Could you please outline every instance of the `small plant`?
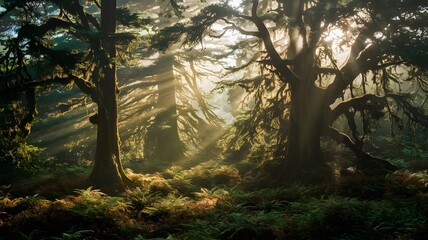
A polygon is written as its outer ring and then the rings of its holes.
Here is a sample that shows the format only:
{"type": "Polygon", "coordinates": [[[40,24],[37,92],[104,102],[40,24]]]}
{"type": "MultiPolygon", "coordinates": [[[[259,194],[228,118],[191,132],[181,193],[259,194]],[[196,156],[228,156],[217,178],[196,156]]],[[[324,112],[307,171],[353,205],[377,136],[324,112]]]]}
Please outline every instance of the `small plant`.
{"type": "Polygon", "coordinates": [[[8,185],[0,185],[0,200],[3,197],[5,197],[9,195],[11,185],[10,184],[8,185]]]}
{"type": "Polygon", "coordinates": [[[112,197],[108,196],[104,193],[99,190],[90,188],[76,190],[75,192],[79,194],[74,200],[75,204],[73,208],[70,209],[70,211],[74,212],[86,217],[103,216],[109,212],[126,211],[130,207],[130,203],[126,202],[123,198],[119,197],[112,197]]]}
{"type": "Polygon", "coordinates": [[[229,196],[229,192],[227,190],[220,188],[213,188],[210,190],[209,190],[205,188],[201,188],[200,192],[196,192],[195,195],[196,197],[201,198],[223,198],[229,196]]]}
{"type": "Polygon", "coordinates": [[[25,196],[22,201],[22,203],[27,205],[29,206],[33,206],[37,204],[42,198],[37,194],[30,196],[25,196]]]}
{"type": "Polygon", "coordinates": [[[94,231],[90,230],[80,230],[75,232],[69,233],[62,233],[62,236],[60,237],[52,237],[52,239],[59,240],[67,240],[82,239],[83,235],[88,233],[92,233],[94,231]]]}
{"type": "Polygon", "coordinates": [[[416,226],[422,225],[427,223],[426,217],[416,208],[412,206],[405,205],[396,207],[389,204],[385,205],[375,204],[369,213],[367,218],[368,226],[366,229],[372,229],[372,232],[381,236],[394,236],[398,237],[405,234],[413,231],[416,226]]]}
{"type": "Polygon", "coordinates": [[[35,173],[39,169],[43,167],[50,166],[54,159],[52,158],[43,158],[42,155],[45,149],[34,146],[29,144],[21,137],[16,136],[15,138],[11,139],[3,138],[0,133],[0,152],[3,154],[0,154],[0,167],[5,165],[11,167],[6,170],[0,168],[0,174],[7,174],[16,170],[17,170],[29,173],[35,173]]]}
{"type": "Polygon", "coordinates": [[[185,213],[187,209],[187,206],[189,202],[189,198],[180,196],[176,196],[172,194],[170,194],[163,198],[140,211],[139,216],[140,218],[144,216],[151,219],[156,219],[161,217],[170,216],[180,215],[185,213]]]}
{"type": "Polygon", "coordinates": [[[23,240],[31,240],[36,239],[37,235],[41,233],[41,231],[37,229],[36,229],[32,231],[28,234],[28,235],[22,232],[19,232],[19,234],[23,240]]]}
{"type": "MultiPolygon", "coordinates": [[[[173,236],[172,235],[168,235],[168,237],[166,238],[157,238],[155,239],[162,240],[174,240],[173,236]]],[[[132,239],[135,240],[146,240],[146,238],[142,237],[144,236],[138,235],[134,238],[132,239]]]]}

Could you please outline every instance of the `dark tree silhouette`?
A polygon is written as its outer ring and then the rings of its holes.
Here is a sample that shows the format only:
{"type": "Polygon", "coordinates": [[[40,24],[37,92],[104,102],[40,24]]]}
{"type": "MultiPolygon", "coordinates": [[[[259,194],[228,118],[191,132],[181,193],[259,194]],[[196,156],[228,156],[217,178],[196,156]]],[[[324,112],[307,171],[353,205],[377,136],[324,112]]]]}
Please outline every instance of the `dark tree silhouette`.
{"type": "Polygon", "coordinates": [[[297,176],[309,169],[315,169],[325,165],[320,143],[322,136],[328,136],[350,148],[358,156],[360,166],[364,168],[391,169],[391,165],[363,151],[364,141],[370,130],[370,120],[375,120],[384,115],[393,122],[399,121],[398,113],[403,113],[407,119],[426,127],[428,118],[423,110],[417,106],[412,96],[421,99],[426,97],[427,90],[426,69],[427,43],[426,30],[426,7],[424,1],[341,1],[337,0],[321,1],[287,0],[275,1],[243,0],[240,8],[231,8],[227,3],[208,6],[188,24],[178,24],[164,31],[169,36],[164,39],[163,46],[179,41],[185,35],[184,45],[193,46],[209,38],[222,38],[229,32],[235,32],[243,36],[243,40],[231,47],[231,52],[243,55],[242,50],[245,45],[247,62],[236,67],[235,71],[259,64],[261,70],[257,76],[235,81],[255,97],[256,103],[248,122],[241,127],[243,136],[255,136],[258,130],[267,128],[276,133],[277,143],[274,156],[278,159],[282,159],[279,174],[280,178],[297,176]],[[348,133],[340,130],[333,125],[342,115],[348,122],[348,133]],[[409,94],[404,87],[408,82],[412,82],[418,86],[414,95],[409,94]],[[336,32],[345,35],[334,46],[330,36],[336,32]],[[219,32],[212,28],[214,23],[222,24],[224,28],[219,32]],[[347,51],[347,59],[343,60],[338,55],[347,51]],[[355,122],[362,118],[362,130],[355,122]],[[400,74],[400,67],[408,75],[400,74]]]}
{"type": "Polygon", "coordinates": [[[102,1],[100,5],[96,2],[90,4],[101,12],[101,21],[85,10],[79,1],[28,1],[15,0],[3,2],[5,11],[1,13],[2,19],[9,14],[21,16],[23,20],[14,22],[17,35],[10,37],[5,46],[6,50],[2,60],[2,75],[7,87],[4,91],[15,92],[25,92],[27,100],[27,113],[18,124],[29,132],[35,112],[35,92],[37,88],[50,86],[56,83],[66,85],[74,84],[85,94],[89,96],[98,105],[98,113],[90,117],[90,121],[98,126],[95,162],[93,170],[89,178],[89,183],[105,191],[114,191],[120,189],[130,182],[123,171],[120,156],[120,146],[117,123],[117,96],[118,92],[116,76],[116,62],[118,57],[116,53],[116,45],[126,46],[136,37],[125,32],[116,33],[116,23],[128,26],[140,27],[147,22],[125,9],[116,9],[116,1],[102,1]],[[65,46],[56,41],[65,41],[70,44],[65,46]]]}
{"type": "Polygon", "coordinates": [[[95,84],[99,93],[97,97],[98,113],[92,117],[93,121],[97,124],[98,128],[97,135],[97,142],[94,167],[88,181],[98,187],[105,189],[120,189],[123,185],[131,182],[123,171],[120,153],[120,142],[118,130],[118,120],[117,97],[119,90],[117,85],[116,68],[116,51],[115,40],[110,37],[116,32],[116,1],[108,0],[101,0],[101,33],[107,37],[101,40],[101,46],[104,51],[105,59],[100,59],[99,80],[95,84]]]}

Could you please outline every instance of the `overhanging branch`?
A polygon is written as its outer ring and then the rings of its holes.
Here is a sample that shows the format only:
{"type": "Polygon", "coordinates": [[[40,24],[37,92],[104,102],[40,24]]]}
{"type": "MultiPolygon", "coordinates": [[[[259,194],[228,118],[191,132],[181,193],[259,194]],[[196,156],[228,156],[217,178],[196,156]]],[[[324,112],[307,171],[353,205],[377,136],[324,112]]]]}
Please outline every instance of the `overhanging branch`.
{"type": "Polygon", "coordinates": [[[428,127],[428,117],[421,108],[413,106],[409,99],[410,95],[407,95],[390,93],[383,96],[379,96],[372,94],[367,94],[361,97],[351,99],[347,101],[341,103],[336,106],[330,113],[328,119],[329,124],[333,123],[339,116],[348,112],[352,109],[355,111],[361,111],[368,110],[372,116],[378,116],[382,115],[384,110],[387,109],[390,111],[388,99],[393,100],[408,118],[412,121],[424,127],[428,127]]]}
{"type": "Polygon", "coordinates": [[[377,158],[363,151],[361,147],[354,143],[347,135],[332,127],[330,127],[326,130],[325,134],[337,142],[343,144],[347,147],[351,149],[360,161],[360,165],[363,167],[368,168],[368,170],[375,171],[379,170],[382,172],[387,172],[395,170],[396,168],[395,166],[382,159],[377,158]],[[378,169],[370,169],[375,166],[378,169]]]}
{"type": "Polygon", "coordinates": [[[66,77],[55,77],[47,79],[40,80],[28,82],[24,86],[21,91],[23,90],[36,88],[37,87],[48,86],[55,83],[59,84],[66,85],[70,84],[72,82],[85,94],[91,96],[92,100],[96,102],[97,102],[95,87],[93,84],[83,79],[73,75],[70,75],[66,77]]]}
{"type": "Polygon", "coordinates": [[[384,96],[377,96],[373,94],[366,94],[365,96],[350,99],[339,104],[331,111],[329,118],[329,122],[330,124],[337,119],[340,115],[345,114],[351,109],[358,111],[369,110],[373,112],[380,112],[388,105],[387,98],[395,94],[388,94],[384,96]]]}

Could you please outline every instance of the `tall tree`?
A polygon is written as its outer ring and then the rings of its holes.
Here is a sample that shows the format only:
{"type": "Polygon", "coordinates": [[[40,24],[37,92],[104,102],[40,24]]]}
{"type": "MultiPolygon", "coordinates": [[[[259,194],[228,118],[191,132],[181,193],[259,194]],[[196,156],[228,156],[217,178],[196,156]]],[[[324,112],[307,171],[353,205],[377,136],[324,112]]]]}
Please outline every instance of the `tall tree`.
{"type": "Polygon", "coordinates": [[[97,142],[94,167],[88,181],[101,189],[115,189],[123,187],[123,184],[131,182],[123,171],[120,153],[120,142],[118,128],[118,118],[117,97],[119,90],[117,85],[116,66],[116,43],[113,37],[116,31],[116,1],[110,0],[101,0],[101,32],[104,36],[101,41],[101,46],[104,51],[104,58],[99,59],[100,66],[99,69],[99,78],[96,84],[98,95],[97,103],[98,107],[98,114],[94,117],[98,128],[97,135],[97,142]]]}
{"type": "MultiPolygon", "coordinates": [[[[330,0],[326,1],[288,0],[267,1],[251,0],[244,0],[240,7],[229,7],[227,2],[207,7],[187,25],[176,25],[178,36],[185,35],[184,45],[194,46],[208,37],[220,38],[233,31],[244,36],[244,40],[230,48],[233,53],[242,52],[242,46],[247,46],[246,52],[252,52],[244,65],[237,66],[236,70],[256,65],[262,66],[258,76],[237,81],[239,85],[244,86],[256,99],[250,124],[269,128],[277,134],[275,157],[281,159],[280,176],[297,176],[310,169],[326,165],[320,146],[321,137],[326,135],[350,148],[360,160],[360,164],[390,169],[390,165],[364,152],[364,140],[370,130],[369,123],[385,114],[392,122],[396,122],[400,111],[411,121],[426,127],[428,118],[423,110],[417,106],[417,102],[401,87],[411,81],[418,85],[416,97],[420,99],[426,98],[426,74],[427,66],[424,60],[427,54],[426,20],[427,15],[424,1],[356,1],[330,0]],[[334,123],[342,115],[348,123],[349,134],[334,127],[334,123]],[[220,32],[213,27],[216,23],[225,26],[220,32]],[[357,119],[362,119],[362,129],[357,128],[357,119]],[[335,34],[340,34],[344,36],[332,42],[335,34]],[[405,69],[406,74],[400,74],[398,69],[405,69]],[[341,59],[345,52],[347,52],[347,60],[341,59]],[[412,51],[404,50],[411,47],[412,51]]],[[[248,132],[258,128],[247,126],[243,128],[248,132]]],[[[179,38],[170,37],[169,42],[177,42],[179,38]]]]}
{"type": "Polygon", "coordinates": [[[86,11],[84,6],[78,1],[51,1],[21,0],[4,1],[4,11],[0,14],[2,18],[9,14],[22,16],[23,20],[15,23],[15,35],[10,37],[5,46],[6,50],[2,59],[2,75],[9,92],[25,92],[30,101],[28,117],[20,124],[29,129],[35,113],[35,89],[42,87],[49,86],[55,83],[66,85],[74,84],[84,93],[88,95],[98,105],[98,114],[90,116],[90,121],[98,125],[96,153],[94,168],[89,178],[89,182],[102,190],[109,191],[120,189],[130,182],[123,171],[121,163],[117,116],[117,96],[118,92],[116,76],[116,45],[126,46],[136,37],[125,32],[116,34],[116,24],[121,24],[127,26],[140,26],[145,23],[136,15],[125,9],[116,9],[116,1],[102,1],[100,6],[97,2],[87,3],[95,8],[99,7],[101,12],[101,24],[95,14],[86,11]],[[65,47],[57,42],[63,40],[70,44],[65,47]],[[121,15],[115,15],[119,10],[121,15]]]}
{"type": "Polygon", "coordinates": [[[149,129],[145,143],[145,153],[149,159],[159,161],[172,163],[180,159],[184,156],[184,146],[181,141],[179,135],[176,91],[176,78],[174,74],[174,56],[170,54],[166,54],[159,59],[157,66],[159,68],[159,72],[157,82],[157,99],[156,108],[159,110],[155,117],[153,125],[149,129]]]}
{"type": "MultiPolygon", "coordinates": [[[[161,53],[157,49],[163,40],[155,37],[150,39],[152,48],[148,51],[144,51],[143,55],[150,55],[155,59],[151,65],[128,68],[124,77],[130,79],[135,79],[142,84],[124,87],[124,101],[127,107],[124,111],[128,118],[132,115],[134,120],[140,119],[135,127],[138,131],[127,131],[126,137],[129,137],[128,132],[141,139],[136,142],[144,142],[143,157],[146,161],[162,161],[161,165],[172,164],[177,160],[182,159],[185,153],[192,153],[203,148],[204,143],[202,139],[209,128],[219,127],[219,121],[208,106],[201,91],[197,88],[198,82],[197,75],[193,61],[195,52],[182,52],[176,46],[172,47],[164,46],[161,53]],[[145,105],[138,108],[131,107],[136,105],[145,105]],[[139,92],[137,97],[133,92],[139,92]],[[147,117],[151,109],[150,117],[147,117]]],[[[159,31],[194,14],[194,11],[186,11],[187,8],[173,0],[169,1],[150,1],[143,3],[133,3],[133,8],[141,9],[151,15],[155,23],[152,30],[159,31]]],[[[191,7],[195,9],[201,8],[196,4],[191,7]]]]}
{"type": "Polygon", "coordinates": [[[142,156],[145,161],[159,161],[163,162],[160,166],[164,167],[182,159],[186,152],[193,154],[206,147],[210,139],[216,135],[209,131],[220,130],[220,120],[212,111],[203,94],[198,87],[198,81],[200,76],[195,67],[200,62],[194,62],[196,52],[182,52],[169,50],[161,55],[150,66],[130,68],[123,75],[128,81],[122,88],[123,96],[119,105],[122,110],[123,122],[125,126],[129,120],[134,127],[125,131],[123,138],[128,147],[134,144],[134,149],[129,149],[130,152],[135,151],[135,145],[143,142],[142,156]]]}

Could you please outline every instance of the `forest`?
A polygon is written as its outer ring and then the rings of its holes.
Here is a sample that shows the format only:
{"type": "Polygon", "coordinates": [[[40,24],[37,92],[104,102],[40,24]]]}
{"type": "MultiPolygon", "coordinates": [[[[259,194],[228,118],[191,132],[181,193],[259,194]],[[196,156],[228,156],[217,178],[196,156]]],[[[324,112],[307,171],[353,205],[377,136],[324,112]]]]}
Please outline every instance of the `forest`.
{"type": "Polygon", "coordinates": [[[428,6],[426,0],[0,0],[0,240],[79,239],[255,240],[292,239],[374,239],[408,240],[428,239],[428,6]]]}

